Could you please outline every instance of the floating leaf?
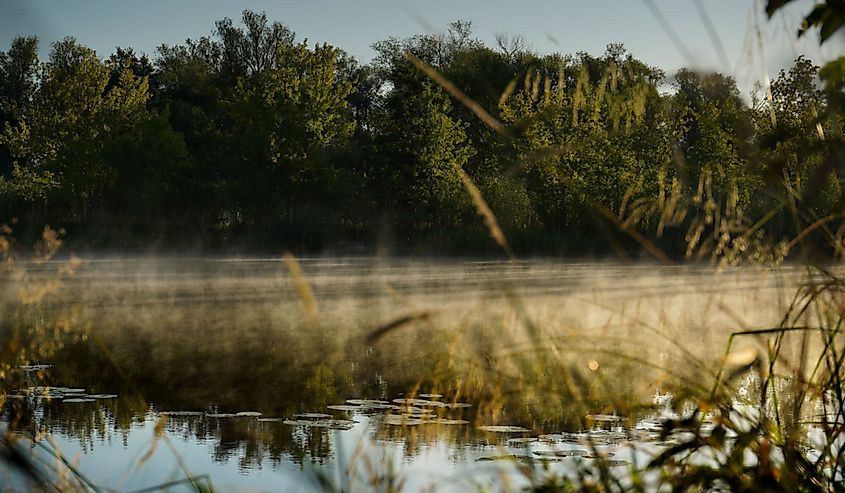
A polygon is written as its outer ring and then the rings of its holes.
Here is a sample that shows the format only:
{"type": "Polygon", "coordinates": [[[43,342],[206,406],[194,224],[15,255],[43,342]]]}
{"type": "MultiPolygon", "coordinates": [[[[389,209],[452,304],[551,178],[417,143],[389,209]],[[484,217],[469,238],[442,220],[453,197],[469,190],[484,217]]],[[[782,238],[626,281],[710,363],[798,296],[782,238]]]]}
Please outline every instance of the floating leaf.
{"type": "Polygon", "coordinates": [[[517,438],[512,438],[508,439],[508,443],[523,444],[534,442],[538,441],[538,438],[530,437],[515,437],[517,438]]]}
{"type": "Polygon", "coordinates": [[[564,435],[560,434],[546,434],[538,436],[538,439],[545,442],[554,442],[563,441],[564,439],[564,435]]]}
{"type": "Polygon", "coordinates": [[[439,401],[434,401],[422,399],[408,398],[398,398],[393,400],[394,403],[399,404],[403,404],[407,406],[428,407],[447,407],[447,404],[439,401]]]}
{"type": "Polygon", "coordinates": [[[383,405],[391,405],[388,401],[379,400],[361,399],[346,399],[346,403],[350,404],[362,406],[383,405]]]}
{"type": "Polygon", "coordinates": [[[313,420],[307,419],[303,420],[287,420],[283,421],[284,424],[294,426],[298,426],[322,428],[327,428],[337,430],[351,430],[353,424],[358,422],[350,420],[328,419],[313,420]]]}
{"type": "Polygon", "coordinates": [[[242,411],[235,414],[236,417],[259,417],[263,414],[261,412],[253,411],[242,411]]]}
{"type": "Polygon", "coordinates": [[[564,449],[555,451],[555,455],[559,457],[587,457],[590,455],[588,451],[580,449],[564,449]]]}
{"type": "Polygon", "coordinates": [[[68,399],[64,399],[63,402],[66,403],[80,403],[95,402],[95,399],[87,398],[72,398],[68,399]]]}
{"type": "MultiPolygon", "coordinates": [[[[543,456],[538,459],[534,460],[538,461],[542,463],[551,462],[563,462],[564,458],[553,456],[543,456]]],[[[525,457],[527,458],[523,458],[523,461],[529,462],[531,461],[529,457],[525,457]]]]}
{"type": "Polygon", "coordinates": [[[162,411],[158,413],[164,416],[177,417],[198,416],[202,416],[206,413],[199,411],[162,411]]]}
{"type": "Polygon", "coordinates": [[[369,404],[361,406],[362,409],[366,411],[391,410],[397,410],[401,408],[397,405],[386,403],[388,404],[369,404]]]}
{"type": "Polygon", "coordinates": [[[398,410],[399,414],[406,415],[411,415],[420,416],[424,415],[429,416],[434,414],[433,410],[427,409],[423,409],[415,407],[400,407],[398,410]]]}
{"type": "Polygon", "coordinates": [[[530,430],[519,426],[503,425],[495,425],[493,426],[482,426],[478,427],[478,429],[489,432],[496,433],[524,433],[532,431],[530,430]]]}
{"type": "Polygon", "coordinates": [[[298,414],[294,414],[296,418],[305,419],[331,419],[333,416],[329,414],[321,413],[302,413],[298,414]]]}
{"type": "Polygon", "coordinates": [[[426,422],[430,424],[445,425],[460,425],[469,424],[469,421],[459,419],[455,419],[438,418],[438,419],[429,420],[426,422]]]}
{"type": "Polygon", "coordinates": [[[389,425],[396,426],[415,426],[423,424],[427,422],[425,419],[421,419],[419,418],[402,415],[388,415],[383,418],[382,423],[389,425]]]}
{"type": "Polygon", "coordinates": [[[511,454],[506,455],[486,456],[477,458],[476,461],[480,462],[493,461],[512,461],[519,460],[523,458],[523,456],[519,456],[511,454]]]}
{"type": "MultiPolygon", "coordinates": [[[[608,467],[619,467],[626,466],[630,465],[630,462],[624,460],[614,459],[608,460],[602,460],[602,464],[608,467]]],[[[591,459],[595,459],[595,457],[586,457],[591,459]]]]}

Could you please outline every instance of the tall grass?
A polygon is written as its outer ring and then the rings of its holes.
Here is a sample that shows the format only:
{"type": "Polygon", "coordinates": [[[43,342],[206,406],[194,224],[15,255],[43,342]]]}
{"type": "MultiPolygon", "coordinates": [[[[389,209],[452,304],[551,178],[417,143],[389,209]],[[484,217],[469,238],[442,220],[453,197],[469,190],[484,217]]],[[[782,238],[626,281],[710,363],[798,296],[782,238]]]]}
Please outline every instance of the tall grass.
{"type": "MultiPolygon", "coordinates": [[[[336,321],[318,310],[317,298],[298,260],[284,257],[300,303],[303,321],[293,342],[321,348],[319,355],[302,359],[304,390],[326,390],[318,399],[339,398],[339,379],[328,363],[344,362],[344,352],[366,352],[374,366],[392,366],[393,385],[410,396],[433,389],[455,400],[471,400],[476,424],[521,424],[537,434],[548,428],[583,430],[592,426],[589,416],[606,412],[629,418],[628,425],[651,406],[640,397],[657,385],[672,392],[677,417],[663,420],[660,438],[670,443],[643,464],[633,464],[621,475],[605,457],[581,464],[568,474],[549,474],[532,465],[521,469],[531,491],[844,491],[845,349],[841,333],[845,314],[845,278],[837,266],[806,262],[804,280],[775,325],[732,331],[721,356],[713,359],[690,348],[697,340],[691,329],[711,330],[717,316],[735,326],[745,325],[737,304],[716,296],[696,327],[673,327],[680,320],[646,310],[616,311],[608,299],[585,296],[554,304],[546,314],[514,287],[502,282],[499,298],[480,315],[460,308],[461,300],[443,304],[440,312],[423,309],[401,313],[367,327],[340,343],[327,342],[325,335],[336,321]],[[612,315],[589,337],[581,327],[570,327],[564,311],[589,309],[612,315]],[[429,371],[420,377],[415,372],[423,358],[429,358],[429,371]],[[734,350],[741,344],[757,349],[734,350]]],[[[841,250],[841,231],[830,228],[842,218],[835,214],[820,216],[801,202],[819,190],[796,190],[788,180],[779,183],[782,194],[774,209],[754,218],[741,209],[733,192],[718,197],[713,191],[712,176],[703,172],[689,195],[674,181],[660,184],[658,200],[623,203],[618,212],[592,203],[595,213],[627,235],[658,262],[671,265],[674,261],[659,248],[659,237],[666,228],[682,228],[689,259],[708,259],[722,267],[751,262],[777,266],[790,254],[819,249],[804,246],[821,238],[829,242],[820,249],[838,255],[841,250]],[[795,232],[785,239],[762,234],[770,220],[783,211],[795,221],[795,232]],[[638,228],[647,219],[656,224],[656,239],[638,228]]],[[[3,391],[24,385],[17,367],[55,358],[67,344],[88,339],[100,344],[109,362],[120,368],[104,341],[88,330],[72,303],[55,310],[49,302],[63,299],[63,282],[80,266],[77,260],[47,265],[62,243],[57,232],[46,228],[35,254],[35,268],[52,269],[52,276],[32,277],[15,263],[7,229],[0,237],[5,273],[15,281],[17,305],[7,309],[11,336],[3,342],[0,375],[3,391]]],[[[57,451],[35,440],[56,462],[46,465],[24,452],[12,422],[4,432],[0,459],[20,471],[28,485],[51,491],[99,490],[57,451]]],[[[402,472],[391,462],[358,463],[342,471],[340,484],[316,474],[315,488],[346,492],[353,483],[387,493],[403,489],[402,472]]],[[[433,68],[409,54],[410,60],[504,138],[513,137],[507,128],[433,68]]],[[[456,169],[493,241],[514,261],[514,255],[492,209],[467,174],[456,169]]],[[[184,468],[185,478],[177,481],[200,491],[208,490],[207,477],[195,477],[184,468]]],[[[444,430],[432,428],[412,433],[413,440],[424,441],[444,430]]],[[[153,445],[168,441],[162,419],[153,445]]],[[[702,300],[709,296],[693,289],[691,298],[702,300]]],[[[146,491],[177,486],[171,482],[146,491]]],[[[352,460],[369,461],[363,453],[352,460]]]]}
{"type": "MultiPolygon", "coordinates": [[[[734,332],[729,338],[722,363],[713,375],[701,374],[682,381],[673,405],[684,410],[679,418],[664,421],[661,439],[673,437],[677,443],[656,455],[640,469],[632,469],[624,482],[610,473],[602,459],[593,468],[579,469],[574,477],[554,477],[537,480],[529,469],[533,491],[721,491],[839,491],[845,489],[843,462],[845,390],[842,383],[845,345],[840,334],[845,312],[845,282],[839,269],[808,262],[806,280],[776,326],[734,332]],[[740,358],[731,353],[735,342],[746,339],[755,340],[762,350],[740,358]],[[737,395],[739,378],[756,383],[752,391],[757,401],[743,402],[737,395]]],[[[735,189],[722,198],[714,194],[710,172],[702,173],[692,198],[683,193],[674,181],[667,189],[662,182],[658,201],[622,206],[618,215],[600,204],[590,204],[598,214],[632,237],[647,254],[668,265],[673,261],[636,227],[645,217],[659,217],[658,236],[667,227],[686,227],[687,258],[697,259],[709,258],[723,266],[751,261],[777,265],[790,255],[807,260],[807,252],[829,251],[837,259],[841,251],[841,231],[827,227],[842,221],[841,211],[819,216],[813,206],[824,192],[826,177],[841,166],[840,142],[828,142],[817,123],[825,155],[810,184],[801,189],[785,174],[775,182],[780,199],[759,217],[751,217],[739,207],[735,189]],[[794,221],[794,237],[780,238],[764,231],[782,211],[794,221]],[[810,238],[821,236],[828,244],[812,244],[810,238]]],[[[530,407],[533,396],[564,396],[584,400],[584,390],[573,383],[584,378],[560,360],[561,346],[528,317],[523,315],[524,343],[509,342],[507,347],[518,348],[503,358],[478,362],[479,379],[508,382],[506,387],[495,387],[498,393],[518,392],[530,407]]],[[[410,61],[504,138],[514,138],[512,133],[435,69],[409,54],[410,61]]],[[[505,246],[493,212],[470,182],[466,187],[497,244],[505,246]]],[[[678,46],[687,50],[653,2],[645,2],[678,46]]],[[[834,4],[817,7],[817,22],[842,13],[834,4]]],[[[830,93],[831,111],[840,112],[841,93],[830,93]]],[[[782,140],[771,108],[775,134],[762,140],[782,140]]],[[[489,339],[489,334],[475,333],[465,342],[489,339]]],[[[518,314],[524,314],[517,297],[508,297],[518,314]]],[[[770,2],[770,13],[777,9],[783,2],[770,2]]],[[[675,165],[682,169],[685,164],[677,155],[675,165]]],[[[761,169],[768,167],[763,158],[758,158],[761,169]]],[[[696,3],[700,13],[707,17],[702,4],[696,3]]],[[[497,397],[487,396],[487,402],[497,402],[497,397]]],[[[710,24],[708,33],[718,41],[710,24]]],[[[723,304],[718,309],[730,312],[723,304]]]]}

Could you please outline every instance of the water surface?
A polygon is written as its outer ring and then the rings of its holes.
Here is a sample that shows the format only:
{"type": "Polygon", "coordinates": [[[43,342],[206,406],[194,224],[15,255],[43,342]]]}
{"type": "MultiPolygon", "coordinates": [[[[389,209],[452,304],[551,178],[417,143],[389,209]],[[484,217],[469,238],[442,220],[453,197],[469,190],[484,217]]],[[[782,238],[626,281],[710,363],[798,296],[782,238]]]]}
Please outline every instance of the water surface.
{"type": "MultiPolygon", "coordinates": [[[[18,334],[37,334],[17,363],[51,365],[43,368],[14,369],[3,419],[24,438],[53,437],[58,448],[95,484],[124,491],[152,486],[191,475],[207,474],[217,489],[245,491],[316,487],[315,476],[324,474],[337,484],[356,485],[388,471],[411,492],[425,488],[462,491],[472,483],[522,484],[527,480],[512,467],[526,456],[563,471],[598,453],[612,454],[619,467],[643,461],[658,445],[649,418],[661,412],[654,405],[655,396],[711,383],[731,331],[776,326],[806,274],[796,268],[716,270],[710,268],[545,261],[504,262],[339,258],[299,259],[303,275],[291,275],[291,264],[278,259],[90,259],[69,270],[67,262],[20,264],[2,282],[5,347],[18,334]],[[356,399],[383,400],[382,408],[364,407],[356,399]],[[44,386],[84,389],[69,393],[44,386]],[[579,432],[595,430],[590,442],[579,432]]],[[[753,348],[759,341],[740,341],[753,348]]]]}

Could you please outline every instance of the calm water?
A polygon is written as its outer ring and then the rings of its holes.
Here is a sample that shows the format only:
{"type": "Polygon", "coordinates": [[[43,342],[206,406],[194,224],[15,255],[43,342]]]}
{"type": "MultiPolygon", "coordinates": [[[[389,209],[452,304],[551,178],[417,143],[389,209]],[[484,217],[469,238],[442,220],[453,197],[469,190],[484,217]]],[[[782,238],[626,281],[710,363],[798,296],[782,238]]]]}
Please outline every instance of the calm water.
{"type": "Polygon", "coordinates": [[[72,267],[65,262],[22,264],[3,278],[4,347],[25,346],[4,384],[9,395],[2,420],[26,438],[47,437],[94,484],[127,492],[194,475],[207,475],[218,490],[254,491],[316,488],[319,473],[354,490],[390,469],[410,492],[426,489],[462,491],[479,483],[517,487],[527,480],[504,455],[550,461],[553,471],[564,472],[589,459],[576,454],[610,453],[624,472],[627,463],[641,463],[660,446],[653,431],[661,395],[684,386],[709,385],[731,331],[776,326],[805,274],[799,269],[716,271],[706,268],[537,261],[508,263],[369,259],[299,259],[303,274],[297,277],[281,259],[93,259],[72,267]],[[594,429],[590,447],[581,431],[594,429]],[[22,369],[19,364],[44,364],[50,367],[22,369]],[[509,432],[486,426],[517,426],[509,432]]]}

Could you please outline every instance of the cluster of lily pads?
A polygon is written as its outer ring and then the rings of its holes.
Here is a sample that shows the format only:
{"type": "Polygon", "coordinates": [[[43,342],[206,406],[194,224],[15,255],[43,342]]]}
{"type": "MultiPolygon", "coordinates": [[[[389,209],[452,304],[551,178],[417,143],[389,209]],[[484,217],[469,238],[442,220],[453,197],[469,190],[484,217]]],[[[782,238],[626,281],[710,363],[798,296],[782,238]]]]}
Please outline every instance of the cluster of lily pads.
{"type": "Polygon", "coordinates": [[[24,399],[28,398],[43,399],[54,401],[60,401],[64,403],[83,403],[118,398],[117,394],[89,394],[85,388],[75,388],[52,386],[31,386],[23,389],[19,389],[12,393],[6,395],[6,399],[24,399]]]}
{"type": "Polygon", "coordinates": [[[264,423],[281,423],[291,425],[302,425],[316,427],[346,430],[351,428],[355,421],[335,419],[331,415],[322,413],[302,413],[294,416],[295,419],[286,419],[279,417],[268,417],[257,411],[242,411],[233,413],[229,413],[198,411],[159,411],[158,414],[170,418],[182,418],[191,417],[213,419],[254,419],[259,422],[264,423]]]}
{"type": "MultiPolygon", "coordinates": [[[[629,466],[631,462],[612,458],[615,454],[607,448],[632,439],[653,439],[656,435],[652,422],[627,430],[621,426],[623,418],[619,416],[597,414],[586,416],[586,420],[591,426],[590,430],[577,432],[546,434],[533,437],[529,436],[513,437],[506,440],[508,447],[525,449],[523,453],[507,453],[496,455],[483,456],[475,459],[480,462],[496,461],[541,462],[560,462],[570,459],[584,460],[589,459],[599,459],[607,467],[629,466]]],[[[489,433],[506,434],[530,434],[531,430],[518,426],[497,425],[493,426],[481,426],[478,428],[489,433]]]]}
{"type": "MultiPolygon", "coordinates": [[[[630,465],[628,461],[611,458],[615,455],[608,448],[633,438],[643,440],[656,438],[660,422],[656,420],[643,422],[635,428],[627,429],[622,426],[623,418],[616,415],[594,414],[585,417],[592,429],[581,432],[548,434],[530,437],[532,430],[521,426],[500,424],[478,426],[479,431],[501,435],[517,435],[505,439],[510,448],[522,448],[524,452],[478,457],[478,461],[512,460],[526,462],[559,462],[569,459],[600,459],[608,467],[630,465]]],[[[305,412],[296,414],[289,418],[267,417],[256,411],[244,411],[233,413],[190,411],[161,411],[160,415],[179,416],[196,416],[212,419],[235,418],[254,418],[261,422],[277,422],[289,426],[347,431],[360,422],[354,419],[354,415],[374,415],[377,423],[389,426],[450,425],[466,425],[470,422],[455,416],[456,410],[470,408],[471,404],[441,400],[443,396],[438,394],[419,394],[419,397],[399,397],[390,401],[384,400],[352,398],[341,403],[326,406],[327,410],[349,413],[346,419],[324,412],[305,412]]]]}
{"type": "MultiPolygon", "coordinates": [[[[425,424],[448,425],[461,425],[470,423],[466,420],[447,417],[443,415],[455,410],[471,407],[468,403],[441,401],[442,395],[438,394],[420,394],[419,398],[403,397],[397,398],[390,401],[370,399],[348,399],[342,404],[334,404],[326,406],[329,410],[363,414],[383,414],[379,420],[382,424],[394,426],[416,426],[425,424]]],[[[326,427],[334,429],[350,429],[357,421],[338,419],[334,418],[330,415],[319,413],[303,413],[295,416],[296,420],[285,420],[284,424],[317,427],[326,427]]]]}

